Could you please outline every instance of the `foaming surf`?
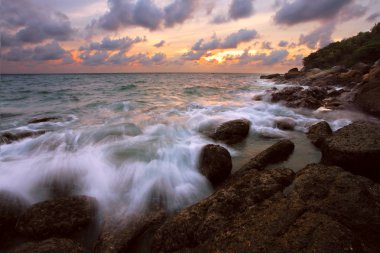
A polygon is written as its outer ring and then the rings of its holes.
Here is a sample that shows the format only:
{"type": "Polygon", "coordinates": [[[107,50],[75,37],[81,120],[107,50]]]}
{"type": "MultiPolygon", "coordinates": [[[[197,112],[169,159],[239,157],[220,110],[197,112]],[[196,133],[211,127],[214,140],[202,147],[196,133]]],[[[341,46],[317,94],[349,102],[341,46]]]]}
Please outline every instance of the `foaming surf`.
{"type": "MultiPolygon", "coordinates": [[[[233,158],[234,172],[253,156],[281,138],[291,138],[299,147],[286,165],[297,171],[308,161],[318,161],[320,153],[305,140],[304,134],[309,126],[321,120],[327,120],[335,130],[365,116],[358,113],[338,111],[327,112],[323,111],[294,110],[281,105],[251,99],[275,84],[258,79],[258,75],[224,75],[200,74],[166,75],[147,74],[142,75],[98,75],[94,77],[82,75],[64,79],[60,76],[46,81],[51,82],[50,92],[54,95],[56,88],[55,81],[79,82],[73,89],[65,89],[58,100],[74,92],[79,99],[68,104],[42,99],[40,93],[33,91],[41,89],[38,84],[30,85],[29,106],[37,106],[34,112],[13,115],[1,123],[1,130],[12,132],[46,130],[45,134],[0,146],[0,188],[19,193],[32,203],[68,194],[84,194],[96,197],[104,208],[117,208],[120,212],[132,214],[159,207],[171,211],[177,210],[194,203],[214,192],[209,182],[198,170],[198,158],[203,146],[214,142],[203,133],[225,121],[241,118],[251,120],[250,135],[246,141],[233,147],[218,143],[228,149],[233,158]],[[30,118],[43,114],[46,106],[49,112],[59,116],[60,120],[33,124],[27,123],[30,118]],[[296,122],[295,132],[284,131],[276,127],[276,121],[283,116],[296,122]]],[[[5,110],[16,111],[19,102],[10,100],[3,104],[5,110]]],[[[3,86],[13,81],[15,90],[26,86],[17,83],[19,77],[4,81],[3,86]]],[[[48,75],[40,79],[50,79],[48,75]]],[[[15,92],[7,86],[9,92],[15,92]]]]}

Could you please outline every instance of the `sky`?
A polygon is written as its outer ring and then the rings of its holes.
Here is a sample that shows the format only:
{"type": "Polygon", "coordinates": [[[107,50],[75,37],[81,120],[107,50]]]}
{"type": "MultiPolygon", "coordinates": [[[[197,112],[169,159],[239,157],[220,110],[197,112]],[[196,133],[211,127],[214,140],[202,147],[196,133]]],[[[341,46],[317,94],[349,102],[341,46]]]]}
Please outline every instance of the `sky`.
{"type": "Polygon", "coordinates": [[[380,21],[380,1],[375,0],[177,0],[8,0],[0,0],[1,52],[1,73],[105,73],[128,72],[196,72],[267,73],[284,72],[293,67],[302,67],[302,58],[333,41],[338,41],[368,30],[380,21]]]}

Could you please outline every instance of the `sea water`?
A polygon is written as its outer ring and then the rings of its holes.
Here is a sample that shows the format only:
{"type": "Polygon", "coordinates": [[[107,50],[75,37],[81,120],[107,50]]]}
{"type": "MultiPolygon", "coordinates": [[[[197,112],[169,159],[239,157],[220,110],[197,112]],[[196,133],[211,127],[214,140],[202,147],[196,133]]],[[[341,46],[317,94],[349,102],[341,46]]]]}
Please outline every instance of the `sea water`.
{"type": "Polygon", "coordinates": [[[309,126],[321,120],[327,120],[335,130],[365,115],[349,112],[331,112],[291,109],[279,104],[270,103],[268,97],[256,102],[254,97],[273,87],[286,87],[267,80],[260,80],[258,74],[78,74],[56,75],[1,75],[0,100],[1,132],[46,131],[43,135],[18,141],[0,146],[0,190],[6,190],[20,194],[33,203],[51,198],[62,191],[93,196],[105,207],[116,207],[124,212],[134,213],[143,211],[158,203],[167,210],[176,210],[192,204],[211,194],[213,190],[209,182],[198,170],[198,159],[203,146],[210,143],[222,145],[229,150],[233,159],[233,171],[235,171],[256,154],[283,138],[290,138],[296,145],[295,152],[287,162],[277,166],[285,166],[297,171],[308,163],[320,161],[320,152],[309,143],[304,134],[309,126]],[[249,137],[243,142],[232,147],[214,141],[201,133],[226,121],[241,118],[248,119],[252,122],[249,137]],[[294,131],[283,131],[275,127],[277,117],[288,117],[294,119],[297,125],[294,131]],[[52,121],[28,124],[33,118],[54,117],[52,121]]]}

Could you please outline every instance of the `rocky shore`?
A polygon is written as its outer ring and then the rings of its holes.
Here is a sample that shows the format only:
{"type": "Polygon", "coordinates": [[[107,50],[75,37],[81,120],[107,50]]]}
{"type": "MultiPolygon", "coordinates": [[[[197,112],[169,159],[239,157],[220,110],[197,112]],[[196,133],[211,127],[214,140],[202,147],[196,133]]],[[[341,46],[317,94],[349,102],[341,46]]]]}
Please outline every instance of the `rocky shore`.
{"type": "MultiPolygon", "coordinates": [[[[145,213],[115,217],[110,210],[102,210],[94,197],[85,196],[59,196],[50,200],[31,205],[16,194],[4,191],[0,192],[0,245],[2,252],[45,252],[207,252],[380,252],[380,166],[380,125],[366,122],[355,122],[333,133],[327,122],[321,122],[310,127],[308,135],[311,142],[322,150],[322,158],[320,164],[310,164],[296,173],[290,168],[267,169],[268,164],[276,164],[287,159],[295,149],[291,140],[282,140],[255,156],[237,172],[231,175],[231,156],[225,148],[217,145],[208,145],[204,147],[200,158],[199,169],[215,187],[215,192],[207,198],[178,212],[168,213],[158,206],[145,213]]],[[[223,123],[211,133],[209,137],[224,136],[220,133],[233,132],[233,144],[246,138],[246,126],[251,124],[243,119],[223,123]]],[[[231,143],[228,138],[223,138],[224,142],[231,143]]]]}

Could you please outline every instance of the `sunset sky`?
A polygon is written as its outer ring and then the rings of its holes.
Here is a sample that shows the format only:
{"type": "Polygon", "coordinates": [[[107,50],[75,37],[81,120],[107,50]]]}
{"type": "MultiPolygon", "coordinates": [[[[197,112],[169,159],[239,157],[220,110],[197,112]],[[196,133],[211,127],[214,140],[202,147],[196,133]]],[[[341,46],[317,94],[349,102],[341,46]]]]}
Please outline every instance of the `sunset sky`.
{"type": "Polygon", "coordinates": [[[380,1],[374,0],[186,0],[2,0],[0,17],[1,29],[1,73],[71,73],[104,72],[233,72],[264,73],[283,72],[292,67],[301,67],[303,57],[330,42],[340,40],[370,29],[375,23],[380,21],[380,1]]]}

